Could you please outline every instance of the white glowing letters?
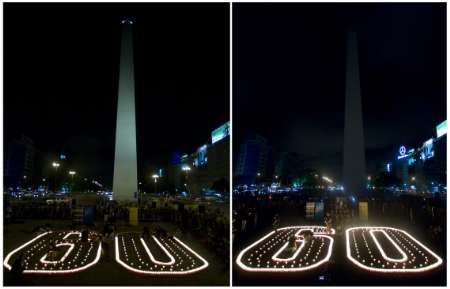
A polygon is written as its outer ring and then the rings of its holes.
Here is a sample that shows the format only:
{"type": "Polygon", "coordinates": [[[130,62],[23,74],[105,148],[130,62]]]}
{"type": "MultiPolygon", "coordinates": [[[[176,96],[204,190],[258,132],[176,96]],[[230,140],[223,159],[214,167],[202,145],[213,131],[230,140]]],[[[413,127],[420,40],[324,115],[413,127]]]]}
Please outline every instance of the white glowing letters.
{"type": "MultiPolygon", "coordinates": [[[[315,226],[292,226],[273,231],[240,252],[236,261],[237,265],[243,270],[253,272],[294,272],[310,270],[330,260],[333,244],[333,228],[329,233],[325,227],[315,226]],[[314,233],[309,241],[304,238],[304,232],[309,230],[314,233]]],[[[441,258],[405,231],[399,229],[387,227],[354,227],[346,230],[346,244],[347,258],[355,265],[365,270],[384,273],[399,272],[403,273],[424,272],[440,266],[443,262],[441,258]]]]}
{"type": "Polygon", "coordinates": [[[330,259],[334,240],[330,235],[335,234],[332,228],[329,233],[326,228],[321,226],[293,226],[291,227],[285,227],[271,232],[248,247],[241,251],[237,258],[236,262],[239,267],[246,271],[257,272],[298,272],[312,269],[326,263],[330,259]],[[312,232],[312,238],[306,237],[305,232],[308,231],[312,232]]]}
{"type": "MultiPolygon", "coordinates": [[[[23,274],[52,274],[73,273],[85,270],[97,263],[101,256],[101,244],[98,233],[89,232],[87,241],[81,241],[81,233],[76,231],[68,232],[46,232],[41,234],[10,252],[4,260],[4,267],[8,270],[12,270],[12,264],[22,254],[25,268],[23,274]]],[[[153,236],[148,240],[141,239],[138,233],[120,233],[115,238],[115,247],[116,261],[125,268],[136,273],[149,274],[188,274],[197,272],[208,267],[208,262],[187,245],[175,237],[159,237],[153,236]]]]}
{"type": "Polygon", "coordinates": [[[87,242],[81,242],[81,232],[46,232],[41,234],[12,251],[5,257],[4,263],[5,269],[12,270],[12,264],[17,257],[23,255],[24,274],[56,274],[73,273],[85,270],[94,265],[99,261],[101,254],[101,244],[96,233],[90,232],[87,242]]]}
{"type": "Polygon", "coordinates": [[[126,269],[136,273],[153,275],[168,274],[178,275],[195,273],[208,267],[208,262],[188,246],[175,237],[158,237],[153,235],[150,239],[145,240],[136,233],[120,233],[115,238],[116,261],[126,269]]]}
{"type": "MultiPolygon", "coordinates": [[[[6,269],[11,270],[14,259],[23,253],[25,268],[24,273],[47,274],[72,273],[82,271],[94,265],[99,261],[101,254],[101,242],[91,240],[97,240],[98,234],[90,232],[87,242],[81,242],[81,232],[47,232],[43,233],[12,251],[5,257],[4,264],[6,269]]],[[[185,244],[175,237],[159,237],[153,236],[149,241],[140,238],[138,233],[121,233],[115,239],[116,261],[128,270],[138,273],[147,274],[190,274],[204,269],[209,266],[206,260],[185,244]],[[157,257],[155,252],[159,253],[157,257]]]]}
{"type": "Polygon", "coordinates": [[[405,231],[394,228],[386,227],[354,227],[346,230],[346,235],[347,257],[352,263],[365,270],[385,273],[398,272],[407,273],[428,271],[442,264],[442,259],[437,255],[405,231]]]}

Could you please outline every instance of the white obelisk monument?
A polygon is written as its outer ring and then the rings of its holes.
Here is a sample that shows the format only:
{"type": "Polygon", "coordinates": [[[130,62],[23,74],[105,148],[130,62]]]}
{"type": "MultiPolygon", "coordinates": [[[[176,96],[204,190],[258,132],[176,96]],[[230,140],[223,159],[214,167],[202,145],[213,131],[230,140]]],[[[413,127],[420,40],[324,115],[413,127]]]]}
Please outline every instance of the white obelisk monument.
{"type": "Polygon", "coordinates": [[[137,170],[136,133],[135,100],[134,68],[133,55],[133,29],[134,19],[130,18],[123,18],[121,21],[122,30],[119,79],[117,113],[115,148],[114,174],[113,183],[113,199],[119,201],[136,201],[135,193],[138,191],[137,170]]]}
{"type": "Polygon", "coordinates": [[[362,108],[358,54],[358,49],[357,36],[355,32],[348,32],[347,37],[346,62],[345,105],[344,151],[343,164],[343,173],[344,189],[346,193],[350,194],[361,195],[365,193],[366,175],[365,153],[363,127],[362,108]]]}

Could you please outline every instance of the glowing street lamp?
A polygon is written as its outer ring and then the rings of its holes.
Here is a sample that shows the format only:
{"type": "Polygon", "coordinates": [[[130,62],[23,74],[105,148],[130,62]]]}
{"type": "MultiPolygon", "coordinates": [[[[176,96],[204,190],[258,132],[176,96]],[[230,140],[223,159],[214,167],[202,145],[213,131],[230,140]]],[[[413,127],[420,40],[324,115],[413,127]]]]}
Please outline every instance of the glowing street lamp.
{"type": "Polygon", "coordinates": [[[71,170],[68,172],[71,177],[71,181],[72,191],[73,189],[74,184],[73,181],[74,175],[76,175],[76,172],[72,170],[71,170]]]}
{"type": "MultiPolygon", "coordinates": [[[[186,174],[186,182],[188,182],[188,172],[192,169],[189,166],[185,165],[181,167],[183,168],[182,169],[186,174]]],[[[186,190],[188,191],[189,194],[189,189],[185,183],[186,190]]]]}
{"type": "Polygon", "coordinates": [[[157,183],[159,176],[158,174],[153,174],[152,177],[154,179],[155,187],[155,195],[157,192],[157,183]]]}
{"type": "Polygon", "coordinates": [[[55,191],[57,191],[57,186],[58,188],[57,181],[57,175],[58,169],[60,166],[61,165],[57,162],[53,162],[52,165],[54,169],[55,167],[55,191]]]}

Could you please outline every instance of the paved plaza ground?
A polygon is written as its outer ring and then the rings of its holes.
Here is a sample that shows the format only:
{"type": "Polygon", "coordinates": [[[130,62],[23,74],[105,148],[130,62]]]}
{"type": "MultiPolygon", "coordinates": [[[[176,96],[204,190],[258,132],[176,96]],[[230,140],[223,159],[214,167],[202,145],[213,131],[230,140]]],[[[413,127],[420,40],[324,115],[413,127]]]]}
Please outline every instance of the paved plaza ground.
{"type": "MultiPolygon", "coordinates": [[[[4,269],[4,285],[15,285],[18,281],[21,285],[36,286],[81,286],[85,285],[98,286],[154,286],[161,285],[184,286],[225,286],[229,284],[229,276],[228,263],[223,260],[219,260],[217,256],[210,250],[206,247],[205,240],[187,233],[182,236],[182,241],[187,244],[194,250],[209,262],[209,266],[204,270],[188,275],[176,276],[172,275],[168,276],[157,275],[159,276],[142,275],[130,272],[118,264],[115,260],[113,254],[108,256],[103,254],[99,262],[94,266],[84,271],[77,273],[58,276],[29,275],[25,273],[22,280],[16,281],[8,270],[4,269]]],[[[46,224],[50,224],[55,230],[69,230],[70,226],[70,221],[48,220],[27,220],[22,223],[10,224],[5,226],[4,239],[4,255],[32,238],[32,232],[33,228],[46,224]]],[[[134,231],[141,232],[143,226],[153,226],[158,225],[170,232],[175,232],[176,226],[170,223],[141,223],[137,227],[133,227],[123,224],[117,226],[117,232],[134,231]]],[[[90,229],[101,232],[102,224],[97,227],[90,229]]]]}
{"type": "MultiPolygon", "coordinates": [[[[446,284],[446,255],[445,244],[438,246],[430,242],[428,234],[420,230],[412,225],[408,225],[397,222],[394,220],[385,220],[377,222],[372,221],[371,226],[390,226],[400,228],[406,230],[412,235],[443,258],[443,264],[439,267],[428,272],[403,274],[399,273],[385,273],[369,272],[359,268],[348,260],[346,256],[345,237],[344,233],[334,235],[334,244],[330,262],[311,270],[302,272],[278,272],[274,273],[262,272],[246,272],[236,265],[236,259],[239,252],[272,230],[271,226],[253,230],[234,242],[233,243],[233,285],[250,286],[278,286],[282,285],[299,286],[334,286],[332,285],[344,286],[442,286],[446,284]]],[[[297,225],[310,225],[311,223],[297,217],[296,219],[287,219],[282,223],[280,227],[297,225]]],[[[356,221],[355,226],[363,225],[356,221]]]]}

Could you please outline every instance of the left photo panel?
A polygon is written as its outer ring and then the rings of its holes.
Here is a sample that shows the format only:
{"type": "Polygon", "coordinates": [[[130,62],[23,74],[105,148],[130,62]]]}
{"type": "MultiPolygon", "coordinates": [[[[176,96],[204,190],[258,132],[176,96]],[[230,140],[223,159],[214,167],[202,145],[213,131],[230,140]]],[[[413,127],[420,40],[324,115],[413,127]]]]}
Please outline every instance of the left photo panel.
{"type": "Polygon", "coordinates": [[[230,6],[226,3],[3,3],[4,43],[3,244],[3,286],[229,286],[230,129],[230,6]]]}

